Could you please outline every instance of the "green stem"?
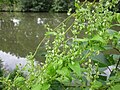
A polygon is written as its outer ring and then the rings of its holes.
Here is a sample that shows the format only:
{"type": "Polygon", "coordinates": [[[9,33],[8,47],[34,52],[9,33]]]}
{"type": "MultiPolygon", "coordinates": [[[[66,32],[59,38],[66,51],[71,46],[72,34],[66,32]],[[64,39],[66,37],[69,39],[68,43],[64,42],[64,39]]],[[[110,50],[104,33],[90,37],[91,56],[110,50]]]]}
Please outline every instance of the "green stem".
{"type": "Polygon", "coordinates": [[[38,45],[33,55],[33,59],[34,58],[39,48],[43,42],[46,38],[46,35],[38,45]]]}
{"type": "Polygon", "coordinates": [[[120,62],[120,56],[116,66],[115,70],[117,70],[120,62]]]}
{"type": "MultiPolygon", "coordinates": [[[[75,13],[72,14],[63,21],[55,28],[54,29],[53,31],[60,27],[63,23],[70,19],[71,17],[75,15],[75,13]]],[[[46,35],[42,40],[42,42],[41,40],[37,47],[33,55],[33,59],[34,58],[39,48],[43,42],[46,38],[46,35]]],[[[71,28],[73,24],[66,30],[66,32],[71,28]]]]}
{"type": "Polygon", "coordinates": [[[71,17],[75,15],[75,13],[72,14],[63,21],[55,28],[53,29],[55,30],[60,27],[63,23],[70,19],[71,17]]]}

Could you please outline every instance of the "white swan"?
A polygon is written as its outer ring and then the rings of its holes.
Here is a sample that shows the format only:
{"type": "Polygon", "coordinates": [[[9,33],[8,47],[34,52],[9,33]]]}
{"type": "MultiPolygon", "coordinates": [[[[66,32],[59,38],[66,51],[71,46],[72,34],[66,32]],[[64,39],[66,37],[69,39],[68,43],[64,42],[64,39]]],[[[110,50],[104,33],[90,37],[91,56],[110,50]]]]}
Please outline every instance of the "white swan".
{"type": "Polygon", "coordinates": [[[14,24],[14,26],[16,26],[20,24],[20,20],[15,18],[11,19],[11,20],[14,24]]]}
{"type": "Polygon", "coordinates": [[[37,18],[37,24],[43,24],[44,22],[41,18],[37,18]]]}

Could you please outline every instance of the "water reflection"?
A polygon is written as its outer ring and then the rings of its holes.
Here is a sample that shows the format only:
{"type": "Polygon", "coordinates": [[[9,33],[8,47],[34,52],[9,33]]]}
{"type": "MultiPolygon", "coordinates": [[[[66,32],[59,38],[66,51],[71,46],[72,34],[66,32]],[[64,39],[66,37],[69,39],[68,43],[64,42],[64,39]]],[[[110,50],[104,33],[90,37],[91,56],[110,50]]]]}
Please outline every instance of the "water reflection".
{"type": "MultiPolygon", "coordinates": [[[[5,63],[9,63],[9,65],[8,64],[4,64],[9,66],[11,63],[13,59],[14,62],[12,63],[15,64],[11,66],[14,66],[9,68],[13,69],[15,67],[14,65],[19,62],[16,60],[18,60],[23,63],[23,62],[26,63],[25,60],[26,55],[30,53],[28,52],[34,52],[36,48],[39,43],[43,38],[46,31],[46,28],[45,30],[44,26],[47,22],[51,27],[55,27],[56,26],[68,16],[65,14],[57,14],[39,13],[14,13],[0,12],[0,51],[0,57],[5,63]]],[[[41,61],[43,61],[45,58],[43,54],[45,53],[44,43],[43,43],[40,48],[36,56],[36,60],[41,61]]]]}
{"type": "Polygon", "coordinates": [[[27,62],[28,61],[24,58],[15,56],[16,55],[12,55],[9,53],[5,53],[7,52],[0,51],[0,58],[2,59],[2,63],[4,67],[6,70],[10,70],[10,71],[14,69],[16,66],[17,65],[23,65],[21,67],[25,66],[27,62]]]}

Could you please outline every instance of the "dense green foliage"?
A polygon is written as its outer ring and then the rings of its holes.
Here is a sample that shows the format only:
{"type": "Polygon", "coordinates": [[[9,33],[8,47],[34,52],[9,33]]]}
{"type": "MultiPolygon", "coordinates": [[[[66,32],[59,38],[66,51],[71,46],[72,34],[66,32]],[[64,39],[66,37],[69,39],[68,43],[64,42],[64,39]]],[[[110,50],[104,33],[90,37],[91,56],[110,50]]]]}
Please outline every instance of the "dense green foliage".
{"type": "Polygon", "coordinates": [[[0,3],[0,9],[4,11],[52,11],[50,10],[58,12],[59,11],[67,11],[68,9],[68,8],[72,7],[70,8],[74,8],[74,0],[1,0],[0,3]]]}
{"type": "MultiPolygon", "coordinates": [[[[0,11],[48,11],[61,12],[68,11],[69,8],[72,8],[73,12],[75,9],[75,5],[74,7],[75,0],[0,0],[0,11]]],[[[120,5],[120,0],[119,3],[118,3],[114,6],[113,7],[112,11],[114,8],[115,7],[118,9],[119,9],[118,11],[120,11],[120,5]]],[[[78,1],[82,1],[82,2],[86,0],[80,0],[78,1]]],[[[92,2],[94,0],[87,0],[92,2]]],[[[100,0],[96,0],[97,2],[100,0]]]]}
{"type": "Polygon", "coordinates": [[[40,43],[37,48],[38,49],[41,44],[43,40],[46,40],[46,51],[47,49],[46,59],[45,63],[40,65],[34,65],[34,56],[36,55],[37,49],[33,55],[32,54],[27,57],[30,62],[21,70],[18,69],[15,73],[14,77],[10,78],[10,74],[7,76],[1,77],[1,81],[3,85],[3,90],[118,90],[120,87],[120,74],[119,70],[120,56],[120,31],[116,31],[112,29],[115,26],[120,26],[120,14],[113,12],[109,11],[108,9],[112,8],[117,2],[118,4],[118,0],[112,0],[112,2],[102,0],[98,3],[92,2],[88,2],[87,0],[80,5],[81,3],[80,2],[76,0],[75,5],[76,9],[75,13],[72,14],[68,13],[70,16],[67,18],[59,25],[54,29],[51,29],[48,24],[46,27],[48,30],[48,32],[46,32],[45,37],[40,43]],[[67,22],[72,18],[74,18],[74,22],[69,26],[67,26],[67,22]],[[105,75],[104,71],[107,69],[110,73],[110,75],[105,75]],[[28,73],[24,76],[20,73],[23,72],[25,71],[28,73]],[[109,69],[112,64],[115,68],[113,69],[109,69]],[[118,24],[113,24],[113,21],[117,21],[118,24]],[[113,52],[109,52],[110,50],[114,51],[115,49],[115,53],[113,52]],[[71,37],[67,34],[72,33],[71,37]]]}

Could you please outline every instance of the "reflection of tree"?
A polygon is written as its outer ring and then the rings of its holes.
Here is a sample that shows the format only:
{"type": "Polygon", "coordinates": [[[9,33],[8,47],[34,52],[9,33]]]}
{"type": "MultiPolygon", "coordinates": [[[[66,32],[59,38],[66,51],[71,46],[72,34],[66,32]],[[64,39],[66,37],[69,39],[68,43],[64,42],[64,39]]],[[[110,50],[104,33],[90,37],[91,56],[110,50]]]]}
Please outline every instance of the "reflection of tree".
{"type": "MultiPolygon", "coordinates": [[[[5,21],[1,23],[0,38],[0,50],[7,52],[11,52],[9,53],[14,54],[17,56],[25,57],[29,52],[34,52],[36,48],[39,43],[43,38],[46,31],[46,29],[45,29],[43,24],[39,24],[38,26],[37,21],[38,20],[36,19],[41,18],[41,20],[44,20],[44,24],[48,23],[52,27],[53,27],[57,26],[60,22],[64,20],[65,17],[66,19],[66,15],[62,14],[56,14],[40,13],[5,13],[1,14],[0,18],[1,18],[5,21]],[[15,27],[14,28],[14,24],[11,20],[11,18],[13,18],[20,19],[21,21],[19,25],[15,27]]],[[[40,54],[41,50],[42,52],[46,51],[44,49],[44,45],[43,43],[42,47],[39,52],[40,54]]],[[[38,57],[39,55],[38,53],[38,57]]]]}

